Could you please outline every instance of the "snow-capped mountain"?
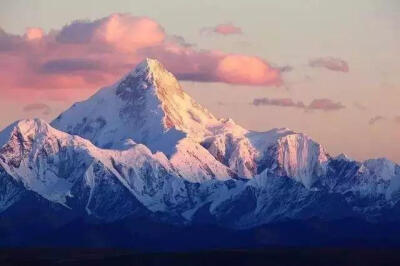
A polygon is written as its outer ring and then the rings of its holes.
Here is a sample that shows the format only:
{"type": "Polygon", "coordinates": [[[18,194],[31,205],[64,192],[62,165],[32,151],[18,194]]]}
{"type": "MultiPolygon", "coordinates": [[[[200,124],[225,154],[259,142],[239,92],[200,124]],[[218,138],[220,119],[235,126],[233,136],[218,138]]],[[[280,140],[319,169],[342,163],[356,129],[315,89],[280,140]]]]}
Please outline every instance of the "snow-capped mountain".
{"type": "Polygon", "coordinates": [[[102,89],[88,100],[74,105],[52,122],[52,126],[68,133],[79,135],[90,140],[98,147],[110,149],[123,149],[128,140],[143,143],[153,151],[161,151],[168,155],[174,152],[176,144],[182,139],[188,136],[195,139],[201,139],[206,135],[212,134],[211,130],[221,124],[216,118],[205,109],[199,105],[188,95],[183,91],[174,76],[170,73],[156,60],[146,59],[117,83],[110,87],[102,89]]]}
{"type": "Polygon", "coordinates": [[[331,158],[322,146],[303,134],[286,129],[274,129],[267,132],[256,132],[244,129],[230,119],[218,119],[184,92],[176,79],[156,60],[146,59],[132,71],[112,86],[101,89],[89,99],[75,104],[49,124],[39,119],[31,119],[15,122],[0,133],[0,215],[9,215],[8,211],[21,204],[28,194],[49,203],[49,208],[57,208],[70,211],[79,217],[91,217],[100,222],[118,221],[126,217],[145,216],[167,223],[185,225],[203,223],[232,228],[249,228],[272,222],[317,217],[328,220],[355,217],[369,221],[400,220],[399,214],[388,215],[398,204],[400,197],[400,166],[386,159],[375,159],[362,162],[354,161],[343,155],[331,158]]]}
{"type": "Polygon", "coordinates": [[[303,135],[284,129],[263,133],[251,132],[242,128],[229,119],[217,119],[182,90],[177,80],[156,60],[146,59],[134,70],[112,86],[102,89],[87,101],[75,104],[51,123],[53,127],[70,134],[77,135],[89,140],[98,147],[109,149],[127,149],[130,143],[143,143],[153,152],[160,151],[170,158],[170,161],[183,177],[191,181],[199,181],[214,178],[224,180],[234,177],[251,178],[260,173],[271,158],[271,152],[282,167],[281,171],[288,172],[287,175],[308,184],[315,171],[322,171],[322,165],[327,159],[322,147],[303,135]]]}

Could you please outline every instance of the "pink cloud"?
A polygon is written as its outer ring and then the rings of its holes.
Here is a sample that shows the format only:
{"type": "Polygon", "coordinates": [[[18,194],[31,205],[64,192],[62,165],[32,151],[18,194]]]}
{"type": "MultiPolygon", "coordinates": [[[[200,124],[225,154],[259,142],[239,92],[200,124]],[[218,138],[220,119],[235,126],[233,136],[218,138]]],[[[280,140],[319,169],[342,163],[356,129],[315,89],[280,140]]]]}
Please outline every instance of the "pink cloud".
{"type": "Polygon", "coordinates": [[[94,32],[94,40],[102,41],[111,45],[118,50],[125,52],[133,52],[141,48],[157,45],[162,43],[165,37],[164,29],[156,22],[148,18],[143,18],[133,17],[129,15],[114,14],[102,20],[94,32]]]}
{"type": "Polygon", "coordinates": [[[279,80],[279,71],[270,67],[267,63],[260,59],[256,57],[252,57],[240,55],[228,55],[223,58],[218,64],[217,69],[217,76],[219,80],[227,83],[236,84],[264,85],[272,84],[276,84],[279,80]]]}
{"type": "MultiPolygon", "coordinates": [[[[31,100],[34,94],[43,96],[42,90],[46,90],[45,96],[55,99],[62,99],[68,95],[60,94],[72,89],[91,89],[110,84],[130,70],[139,62],[146,57],[153,57],[158,59],[180,79],[207,82],[223,82],[233,84],[260,85],[280,85],[280,71],[272,67],[265,61],[257,57],[252,56],[227,54],[219,51],[195,49],[192,45],[188,45],[182,37],[168,36],[160,24],[151,19],[144,17],[137,17],[126,14],[114,14],[107,17],[93,21],[75,21],[59,30],[53,30],[46,34],[40,28],[29,28],[23,36],[8,34],[0,29],[0,78],[2,94],[14,97],[25,95],[31,100]]],[[[69,94],[77,94],[70,90],[69,94]]]]}
{"type": "Polygon", "coordinates": [[[146,55],[157,58],[181,80],[185,80],[203,82],[219,82],[231,84],[236,84],[256,86],[266,86],[273,85],[278,86],[282,83],[279,70],[271,67],[268,63],[258,57],[235,54],[227,54],[217,51],[198,51],[194,50],[190,47],[183,47],[174,43],[167,43],[160,47],[154,47],[141,52],[146,55]]]}
{"type": "Polygon", "coordinates": [[[97,51],[107,51],[107,45],[108,47],[108,51],[115,51],[130,52],[135,51],[141,48],[157,45],[162,43],[166,36],[163,28],[156,22],[146,17],[136,17],[126,14],[114,14],[109,16],[92,22],[90,21],[75,21],[70,24],[63,27],[61,31],[56,34],[56,39],[59,43],[81,45],[85,44],[87,45],[91,44],[97,46],[97,51]]]}
{"type": "Polygon", "coordinates": [[[28,41],[39,40],[43,38],[45,34],[44,35],[44,31],[40,28],[31,27],[26,30],[25,37],[28,41]]]}
{"type": "Polygon", "coordinates": [[[219,24],[213,27],[205,27],[201,29],[200,28],[200,33],[205,34],[215,34],[227,36],[230,35],[235,35],[242,34],[243,32],[241,28],[232,24],[233,23],[226,23],[224,24],[219,24]]]}
{"type": "Polygon", "coordinates": [[[227,23],[229,24],[220,24],[216,26],[213,28],[213,32],[219,34],[224,35],[241,34],[243,33],[241,28],[240,28],[236,26],[231,23],[227,23]]]}
{"type": "Polygon", "coordinates": [[[321,58],[318,58],[314,59],[309,62],[310,67],[317,68],[325,68],[332,71],[347,72],[349,72],[349,67],[347,62],[339,58],[329,57],[325,57],[321,58]]]}

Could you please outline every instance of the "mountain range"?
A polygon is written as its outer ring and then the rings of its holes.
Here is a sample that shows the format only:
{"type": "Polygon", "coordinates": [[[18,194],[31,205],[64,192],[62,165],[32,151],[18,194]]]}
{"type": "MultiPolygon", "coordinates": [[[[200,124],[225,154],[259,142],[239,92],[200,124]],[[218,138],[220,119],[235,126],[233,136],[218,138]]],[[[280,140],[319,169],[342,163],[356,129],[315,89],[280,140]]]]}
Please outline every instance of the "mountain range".
{"type": "Polygon", "coordinates": [[[219,119],[199,104],[184,91],[175,77],[158,60],[146,59],[133,70],[113,85],[101,89],[87,100],[74,104],[50,123],[37,119],[28,119],[15,122],[0,132],[0,246],[43,245],[123,246],[160,249],[167,246],[181,248],[189,247],[250,246],[277,244],[349,243],[367,239],[373,242],[400,243],[400,238],[392,234],[400,220],[400,166],[385,158],[367,160],[360,163],[343,155],[333,157],[319,144],[306,135],[283,128],[262,132],[248,130],[238,125],[231,119],[219,119]]]}

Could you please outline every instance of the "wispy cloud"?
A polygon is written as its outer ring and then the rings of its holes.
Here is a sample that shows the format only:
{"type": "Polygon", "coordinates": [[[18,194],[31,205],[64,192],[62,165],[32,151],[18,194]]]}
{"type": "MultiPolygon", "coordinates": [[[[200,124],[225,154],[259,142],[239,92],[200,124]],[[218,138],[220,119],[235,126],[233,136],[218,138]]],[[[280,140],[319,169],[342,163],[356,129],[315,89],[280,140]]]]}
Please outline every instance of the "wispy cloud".
{"type": "Polygon", "coordinates": [[[44,115],[48,115],[51,114],[51,108],[47,104],[41,103],[32,103],[34,104],[29,104],[24,106],[23,109],[24,112],[40,112],[44,115]]]}
{"type": "Polygon", "coordinates": [[[386,120],[388,122],[393,123],[399,125],[400,125],[400,114],[399,116],[395,116],[392,118],[385,117],[380,115],[379,115],[372,117],[369,121],[369,125],[374,125],[382,121],[386,120]]]}
{"type": "Polygon", "coordinates": [[[368,109],[366,105],[365,107],[365,105],[358,102],[354,102],[354,107],[361,111],[364,111],[368,109]]]}
{"type": "Polygon", "coordinates": [[[50,60],[41,65],[41,71],[48,74],[65,73],[70,73],[82,71],[96,71],[101,70],[104,66],[100,62],[88,59],[82,58],[66,58],[64,59],[58,59],[50,60]]]}
{"type": "Polygon", "coordinates": [[[386,119],[385,117],[379,115],[377,116],[372,117],[369,121],[369,125],[371,125],[371,126],[376,124],[377,123],[386,119]]]}
{"type": "Polygon", "coordinates": [[[343,104],[339,102],[335,102],[329,99],[314,99],[311,103],[307,105],[300,101],[295,101],[290,98],[267,98],[257,98],[253,100],[252,104],[256,106],[270,106],[289,107],[302,109],[306,111],[317,110],[328,111],[332,111],[339,110],[345,108],[343,104]]]}
{"type": "Polygon", "coordinates": [[[333,71],[345,72],[349,72],[349,66],[347,62],[342,59],[333,57],[319,57],[321,58],[316,58],[309,61],[309,66],[313,68],[324,68],[333,71]]]}
{"type": "Polygon", "coordinates": [[[317,110],[330,111],[339,110],[345,108],[345,107],[342,103],[338,102],[333,102],[332,100],[328,99],[316,99],[312,101],[307,107],[308,110],[317,110]]]}
{"type": "Polygon", "coordinates": [[[253,100],[253,105],[258,106],[269,105],[273,106],[290,107],[302,108],[302,109],[306,107],[303,102],[300,101],[296,102],[289,98],[257,98],[253,100]]]}

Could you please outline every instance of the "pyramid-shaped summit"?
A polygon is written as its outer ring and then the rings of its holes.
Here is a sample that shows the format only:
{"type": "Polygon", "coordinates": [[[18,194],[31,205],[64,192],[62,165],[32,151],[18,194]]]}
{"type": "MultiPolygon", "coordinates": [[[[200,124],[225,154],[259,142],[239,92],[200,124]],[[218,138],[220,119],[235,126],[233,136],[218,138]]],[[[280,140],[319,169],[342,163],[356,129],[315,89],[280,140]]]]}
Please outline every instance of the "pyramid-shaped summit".
{"type": "Polygon", "coordinates": [[[157,60],[147,58],[137,65],[134,69],[115,84],[100,90],[86,101],[76,103],[52,122],[52,126],[60,130],[88,139],[101,148],[124,149],[128,143],[134,142],[143,143],[153,151],[161,151],[167,154],[171,153],[179,140],[189,135],[193,138],[200,139],[209,134],[209,129],[214,127],[220,123],[217,119],[204,108],[198,104],[186,93],[182,89],[176,78],[157,60]]]}

